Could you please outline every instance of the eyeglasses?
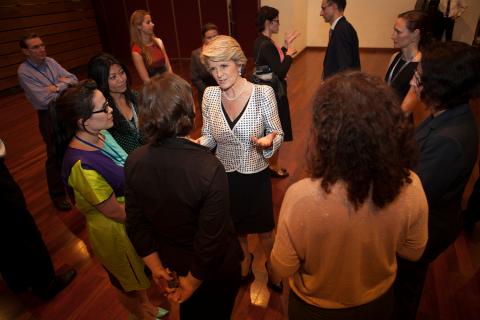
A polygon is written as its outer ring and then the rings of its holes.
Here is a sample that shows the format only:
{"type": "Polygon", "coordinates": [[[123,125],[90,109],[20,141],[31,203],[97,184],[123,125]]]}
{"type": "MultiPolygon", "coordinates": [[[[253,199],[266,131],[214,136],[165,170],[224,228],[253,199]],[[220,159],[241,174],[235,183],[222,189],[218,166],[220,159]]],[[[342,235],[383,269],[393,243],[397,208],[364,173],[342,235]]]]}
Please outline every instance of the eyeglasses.
{"type": "Polygon", "coordinates": [[[102,109],[96,111],[92,111],[92,114],[103,113],[101,112],[105,113],[108,113],[108,109],[110,106],[109,102],[107,101],[103,104],[102,109]]]}
{"type": "Polygon", "coordinates": [[[326,8],[331,6],[333,4],[329,2],[329,4],[328,2],[325,6],[321,6],[321,10],[322,8],[323,12],[326,8]]]}
{"type": "Polygon", "coordinates": [[[43,44],[40,44],[33,46],[27,49],[31,50],[35,50],[44,49],[46,45],[42,43],[43,44]]]}

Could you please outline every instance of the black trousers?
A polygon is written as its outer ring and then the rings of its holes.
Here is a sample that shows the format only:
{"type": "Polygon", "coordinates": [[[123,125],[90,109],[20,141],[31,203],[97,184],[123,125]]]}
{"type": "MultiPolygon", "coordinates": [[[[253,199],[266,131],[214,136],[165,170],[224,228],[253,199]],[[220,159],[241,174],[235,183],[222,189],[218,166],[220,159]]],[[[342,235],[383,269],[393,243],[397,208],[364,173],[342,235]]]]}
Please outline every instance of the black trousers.
{"type": "Polygon", "coordinates": [[[455,21],[455,19],[447,17],[444,17],[443,20],[443,27],[442,36],[444,31],[445,33],[445,39],[446,41],[450,41],[452,40],[453,32],[455,21]]]}
{"type": "Polygon", "coordinates": [[[186,320],[206,319],[213,320],[227,320],[231,318],[231,314],[233,309],[236,297],[240,288],[241,272],[240,263],[229,276],[225,277],[220,281],[204,281],[201,285],[192,295],[188,300],[180,304],[180,320],[186,320]]]}
{"type": "Polygon", "coordinates": [[[2,252],[2,256],[0,260],[0,272],[8,287],[15,292],[20,292],[31,286],[34,291],[46,289],[50,283],[54,280],[55,276],[54,268],[47,249],[44,243],[40,233],[30,212],[28,211],[22,191],[9,172],[4,162],[4,159],[0,159],[0,202],[2,206],[0,217],[0,252],[2,252]]]}
{"type": "Polygon", "coordinates": [[[45,164],[46,175],[49,193],[50,197],[53,199],[61,197],[65,197],[65,192],[64,185],[61,178],[61,168],[54,157],[54,144],[53,137],[51,137],[51,122],[48,110],[37,110],[38,117],[39,129],[46,146],[46,150],[47,158],[45,164]]]}
{"type": "Polygon", "coordinates": [[[393,286],[394,290],[395,305],[394,306],[394,320],[415,320],[420,302],[428,269],[430,263],[422,259],[419,261],[414,262],[398,257],[397,258],[397,276],[393,286]]]}
{"type": "Polygon", "coordinates": [[[299,297],[290,289],[288,312],[289,320],[302,320],[306,319],[315,320],[347,320],[351,319],[362,320],[387,320],[391,319],[393,308],[393,291],[391,287],[386,293],[374,300],[366,304],[350,308],[336,309],[327,309],[308,304],[299,297]]]}

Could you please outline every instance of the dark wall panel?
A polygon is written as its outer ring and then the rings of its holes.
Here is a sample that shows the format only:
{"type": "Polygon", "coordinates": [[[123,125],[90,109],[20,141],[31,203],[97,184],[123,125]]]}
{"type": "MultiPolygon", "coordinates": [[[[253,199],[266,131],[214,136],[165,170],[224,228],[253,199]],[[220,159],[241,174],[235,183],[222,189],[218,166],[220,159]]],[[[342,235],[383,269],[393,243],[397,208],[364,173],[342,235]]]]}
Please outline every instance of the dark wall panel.
{"type": "Polygon", "coordinates": [[[155,25],[154,30],[156,35],[161,38],[165,46],[167,53],[170,58],[174,58],[179,57],[179,51],[178,44],[176,40],[175,31],[175,26],[173,13],[173,9],[170,0],[148,0],[148,6],[152,15],[152,19],[155,25]]]}
{"type": "Polygon", "coordinates": [[[253,54],[253,45],[255,40],[257,36],[257,32],[255,24],[256,16],[258,9],[258,0],[232,0],[232,36],[235,37],[241,46],[244,52],[247,57],[251,57],[253,54]]]}
{"type": "Polygon", "coordinates": [[[197,31],[200,27],[200,21],[198,4],[197,0],[176,0],[174,3],[175,21],[176,21],[180,52],[179,57],[182,58],[190,58],[191,54],[191,51],[198,47],[201,41],[197,31]]]}
{"type": "Polygon", "coordinates": [[[116,0],[103,0],[99,1],[94,1],[95,12],[102,39],[102,43],[105,51],[114,55],[123,61],[129,61],[130,57],[130,41],[128,23],[126,19],[125,9],[121,1],[116,0]]]}
{"type": "Polygon", "coordinates": [[[127,20],[127,24],[129,24],[130,18],[132,13],[137,10],[144,10],[148,11],[147,2],[148,1],[142,0],[143,1],[137,0],[124,0],[125,6],[125,12],[127,20]]]}
{"type": "MultiPolygon", "coordinates": [[[[217,25],[221,34],[229,35],[228,20],[228,15],[227,0],[199,0],[202,20],[201,23],[204,24],[208,22],[213,23],[217,25]]],[[[197,34],[200,40],[201,29],[199,29],[197,34]]]]}

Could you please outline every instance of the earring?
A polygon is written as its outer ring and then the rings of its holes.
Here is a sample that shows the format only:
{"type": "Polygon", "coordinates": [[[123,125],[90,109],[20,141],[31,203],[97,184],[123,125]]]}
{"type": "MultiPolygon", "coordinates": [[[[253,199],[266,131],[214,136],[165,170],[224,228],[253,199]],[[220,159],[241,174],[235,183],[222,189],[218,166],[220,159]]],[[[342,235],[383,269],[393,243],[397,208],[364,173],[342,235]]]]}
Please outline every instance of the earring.
{"type": "Polygon", "coordinates": [[[242,75],[241,69],[239,69],[238,72],[239,75],[242,75]]]}

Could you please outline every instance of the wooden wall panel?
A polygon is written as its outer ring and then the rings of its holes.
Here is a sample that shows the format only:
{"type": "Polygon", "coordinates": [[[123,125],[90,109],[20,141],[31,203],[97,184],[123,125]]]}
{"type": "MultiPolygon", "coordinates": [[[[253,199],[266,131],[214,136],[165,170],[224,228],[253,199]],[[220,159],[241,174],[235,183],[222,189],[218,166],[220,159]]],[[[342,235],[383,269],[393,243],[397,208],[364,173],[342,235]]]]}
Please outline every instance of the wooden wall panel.
{"type": "MultiPolygon", "coordinates": [[[[157,36],[161,38],[165,46],[167,53],[170,58],[178,58],[180,50],[179,49],[179,43],[177,42],[176,33],[174,14],[172,3],[173,0],[148,0],[148,5],[154,24],[154,31],[157,36]]],[[[179,27],[183,28],[185,26],[179,26],[177,23],[177,28],[179,27]]]]}
{"type": "Polygon", "coordinates": [[[114,55],[122,61],[130,61],[130,47],[129,24],[123,1],[115,0],[104,0],[98,1],[96,0],[93,2],[99,30],[104,51],[114,55]]]}
{"type": "Polygon", "coordinates": [[[124,0],[125,6],[125,11],[127,19],[127,24],[129,24],[129,21],[132,13],[137,10],[144,10],[148,11],[148,7],[147,2],[146,0],[124,0]]]}
{"type": "MultiPolygon", "coordinates": [[[[229,34],[228,19],[228,15],[227,0],[197,0],[200,4],[201,18],[201,25],[210,22],[215,24],[219,29],[219,33],[227,35],[229,34]]],[[[201,37],[201,29],[199,29],[198,34],[199,40],[201,37]]]]}
{"type": "Polygon", "coordinates": [[[201,43],[198,30],[201,28],[198,3],[197,0],[175,0],[174,5],[175,19],[177,27],[177,34],[179,41],[179,58],[189,59],[191,55],[192,50],[200,46],[201,43]]]}
{"type": "MultiPolygon", "coordinates": [[[[20,1],[16,1],[17,5],[15,6],[6,6],[2,8],[2,18],[13,18],[34,16],[36,15],[51,14],[59,12],[73,11],[78,10],[83,10],[92,8],[91,2],[87,1],[71,1],[67,2],[61,1],[62,2],[49,3],[49,5],[41,5],[42,3],[38,3],[39,5],[34,5],[29,1],[23,5],[18,6],[20,1]]],[[[44,3],[46,1],[41,1],[44,3]]]]}
{"type": "Polygon", "coordinates": [[[253,45],[258,33],[255,24],[257,12],[259,8],[258,0],[232,0],[232,35],[238,41],[247,57],[253,57],[253,45]]]}
{"type": "Polygon", "coordinates": [[[95,15],[91,0],[24,0],[8,1],[2,0],[0,4],[0,91],[19,85],[16,73],[18,66],[25,58],[18,45],[19,38],[24,34],[32,32],[39,34],[47,46],[47,54],[55,59],[64,67],[68,69],[77,68],[85,65],[92,56],[102,51],[101,41],[96,24],[95,15]]]}

